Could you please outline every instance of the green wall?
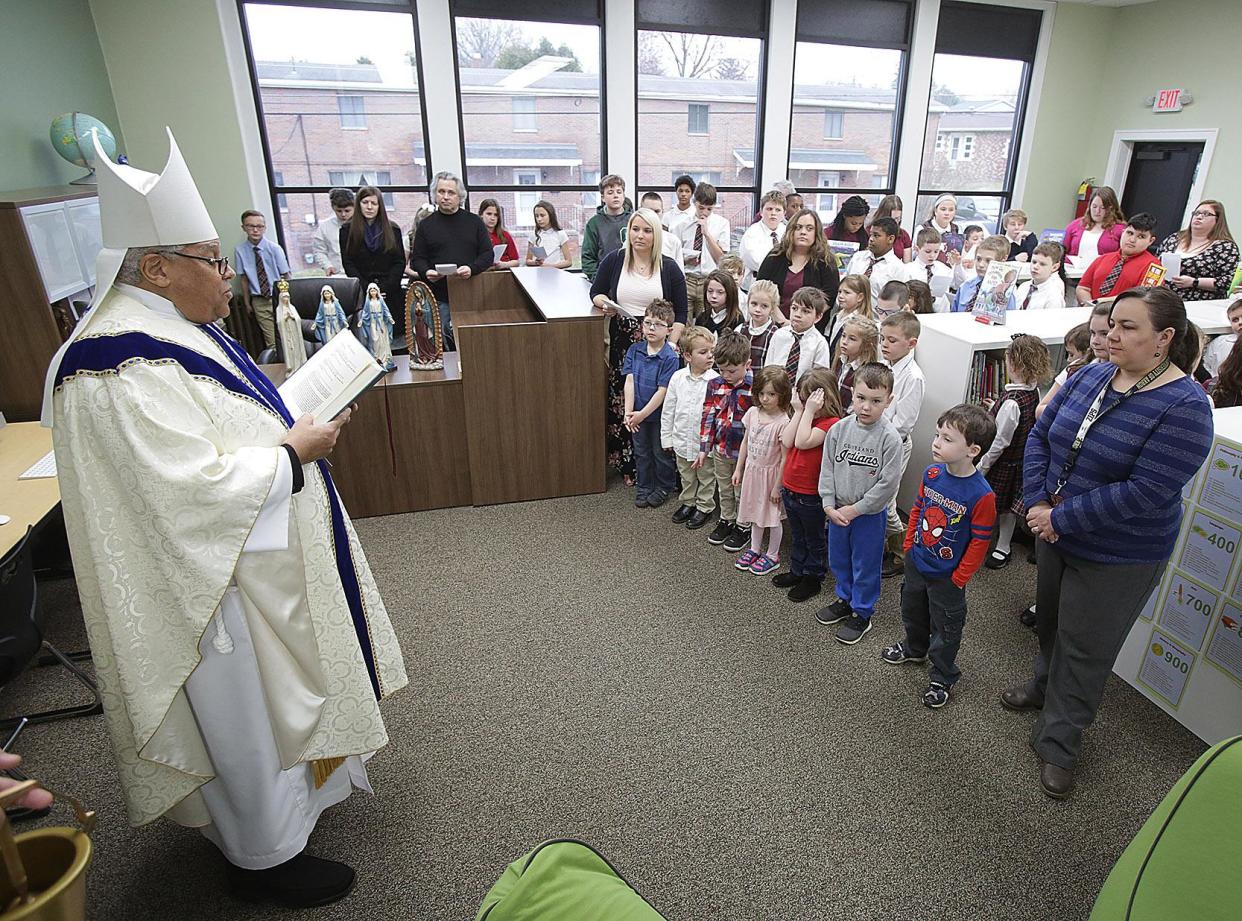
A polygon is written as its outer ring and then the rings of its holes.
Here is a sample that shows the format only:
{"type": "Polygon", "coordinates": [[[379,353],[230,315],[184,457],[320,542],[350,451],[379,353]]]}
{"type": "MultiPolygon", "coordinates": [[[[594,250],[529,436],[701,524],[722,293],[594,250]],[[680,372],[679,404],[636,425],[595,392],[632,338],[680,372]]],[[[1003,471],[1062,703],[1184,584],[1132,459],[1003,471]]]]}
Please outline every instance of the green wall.
{"type": "Polygon", "coordinates": [[[1219,129],[1217,144],[1206,179],[1205,197],[1218,199],[1242,215],[1242,173],[1237,168],[1237,152],[1242,144],[1242,63],[1236,51],[1242,22],[1242,5],[1236,0],[1161,0],[1112,10],[1062,2],[1056,8],[1048,65],[1034,129],[1034,143],[1022,205],[1038,228],[1062,226],[1072,217],[1076,185],[1089,176],[1103,182],[1115,130],[1174,130],[1219,129]],[[1196,100],[1179,113],[1155,114],[1142,102],[1158,90],[1174,86],[1189,91],[1196,100]]]}
{"type": "Polygon", "coordinates": [[[90,0],[132,164],[157,173],[164,165],[168,149],[165,126],[171,128],[216,226],[226,253],[241,238],[240,213],[253,205],[247,179],[246,162],[216,3],[211,0],[161,0],[156,7],[148,0],[90,0]]]}
{"type": "Polygon", "coordinates": [[[111,127],[121,143],[122,134],[104,60],[87,0],[0,0],[0,57],[9,83],[0,112],[0,191],[63,184],[84,175],[84,170],[63,160],[50,145],[49,129],[52,119],[63,112],[78,111],[93,115],[111,127]]]}

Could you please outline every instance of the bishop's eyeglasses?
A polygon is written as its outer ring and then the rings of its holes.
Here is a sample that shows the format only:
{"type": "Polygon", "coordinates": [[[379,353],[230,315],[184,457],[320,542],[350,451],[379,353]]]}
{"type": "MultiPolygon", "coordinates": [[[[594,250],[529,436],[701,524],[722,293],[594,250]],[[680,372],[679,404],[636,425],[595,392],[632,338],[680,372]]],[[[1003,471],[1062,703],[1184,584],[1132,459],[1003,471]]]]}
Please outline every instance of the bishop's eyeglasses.
{"type": "Polygon", "coordinates": [[[215,267],[222,278],[226,276],[230,267],[228,256],[216,257],[207,257],[190,254],[175,250],[166,250],[165,253],[210,263],[215,267]]]}

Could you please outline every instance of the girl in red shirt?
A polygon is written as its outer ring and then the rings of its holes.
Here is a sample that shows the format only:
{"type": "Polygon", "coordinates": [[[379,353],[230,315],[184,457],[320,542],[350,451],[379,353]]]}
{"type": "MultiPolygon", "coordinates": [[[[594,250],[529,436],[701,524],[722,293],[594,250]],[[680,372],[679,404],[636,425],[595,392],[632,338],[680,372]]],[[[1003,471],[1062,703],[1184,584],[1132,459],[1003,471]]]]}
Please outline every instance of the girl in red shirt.
{"type": "Polygon", "coordinates": [[[501,207],[496,199],[489,198],[484,200],[480,203],[478,213],[489,233],[490,239],[493,246],[505,245],[506,248],[500,258],[494,261],[494,267],[501,268],[509,268],[518,265],[519,260],[518,251],[512,236],[503,226],[503,213],[501,207]]]}

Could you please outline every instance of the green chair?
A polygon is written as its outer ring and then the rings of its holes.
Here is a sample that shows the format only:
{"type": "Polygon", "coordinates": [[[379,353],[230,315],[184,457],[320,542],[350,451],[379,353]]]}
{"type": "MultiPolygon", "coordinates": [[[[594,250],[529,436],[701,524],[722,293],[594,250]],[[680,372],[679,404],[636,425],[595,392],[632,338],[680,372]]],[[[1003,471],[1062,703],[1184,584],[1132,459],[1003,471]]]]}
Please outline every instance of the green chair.
{"type": "Polygon", "coordinates": [[[587,844],[571,839],[558,839],[542,843],[522,858],[510,864],[485,897],[475,921],[631,921],[664,921],[663,917],[616,871],[608,861],[587,844]]]}
{"type": "Polygon", "coordinates": [[[1217,743],[1198,759],[1167,795],[1122,854],[1104,884],[1096,901],[1089,921],[1236,921],[1242,917],[1242,875],[1231,866],[1242,840],[1242,736],[1217,743]]]}

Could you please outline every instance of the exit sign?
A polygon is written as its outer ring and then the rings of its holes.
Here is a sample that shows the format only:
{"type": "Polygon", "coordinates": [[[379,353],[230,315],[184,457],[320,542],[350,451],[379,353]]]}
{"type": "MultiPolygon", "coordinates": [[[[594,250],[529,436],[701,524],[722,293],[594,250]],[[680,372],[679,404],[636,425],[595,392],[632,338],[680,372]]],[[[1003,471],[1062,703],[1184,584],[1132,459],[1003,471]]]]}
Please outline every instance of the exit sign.
{"type": "Polygon", "coordinates": [[[1183,90],[1178,88],[1158,90],[1154,100],[1153,113],[1180,112],[1183,106],[1183,90]]]}

